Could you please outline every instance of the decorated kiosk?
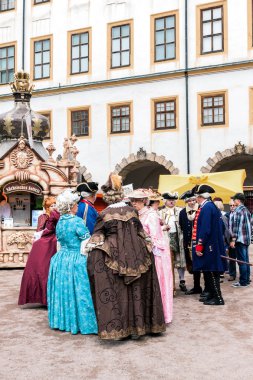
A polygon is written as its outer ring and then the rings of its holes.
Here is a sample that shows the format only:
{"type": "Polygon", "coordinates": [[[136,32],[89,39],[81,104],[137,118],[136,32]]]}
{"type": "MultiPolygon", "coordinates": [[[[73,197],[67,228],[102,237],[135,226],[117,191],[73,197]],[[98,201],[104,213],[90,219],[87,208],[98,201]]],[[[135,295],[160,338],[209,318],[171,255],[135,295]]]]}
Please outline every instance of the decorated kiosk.
{"type": "Polygon", "coordinates": [[[30,105],[33,87],[29,80],[29,74],[18,71],[15,75],[15,80],[11,84],[15,105],[10,111],[0,115],[0,193],[4,206],[0,206],[0,268],[13,267],[24,267],[30,250],[38,216],[43,212],[42,207],[43,199],[50,195],[58,195],[65,187],[76,188],[80,165],[76,158],[78,151],[75,145],[77,137],[64,138],[63,153],[56,162],[52,156],[55,149],[51,142],[45,149],[42,143],[43,139],[47,136],[50,126],[47,118],[32,111],[30,105]],[[9,212],[5,213],[1,210],[8,204],[9,212]]]}

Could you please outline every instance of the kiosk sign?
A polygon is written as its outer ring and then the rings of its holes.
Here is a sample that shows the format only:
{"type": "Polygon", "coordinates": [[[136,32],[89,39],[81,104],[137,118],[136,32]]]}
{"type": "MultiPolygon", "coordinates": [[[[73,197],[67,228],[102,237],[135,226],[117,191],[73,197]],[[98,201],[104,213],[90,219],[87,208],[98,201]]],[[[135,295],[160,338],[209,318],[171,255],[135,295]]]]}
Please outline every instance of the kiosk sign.
{"type": "Polygon", "coordinates": [[[32,193],[37,195],[41,195],[42,193],[42,189],[37,184],[30,182],[25,183],[21,183],[17,181],[13,181],[15,182],[11,182],[3,187],[3,191],[6,195],[7,194],[18,192],[25,192],[32,193]]]}

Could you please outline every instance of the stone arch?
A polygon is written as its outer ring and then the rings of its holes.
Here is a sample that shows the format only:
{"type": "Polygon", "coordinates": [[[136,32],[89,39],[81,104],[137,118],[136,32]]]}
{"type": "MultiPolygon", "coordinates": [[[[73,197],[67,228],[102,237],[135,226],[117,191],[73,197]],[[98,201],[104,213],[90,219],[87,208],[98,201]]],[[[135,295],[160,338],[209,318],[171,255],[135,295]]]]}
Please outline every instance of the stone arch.
{"type": "MultiPolygon", "coordinates": [[[[141,172],[143,168],[149,168],[149,172],[148,175],[152,175],[152,173],[157,176],[160,169],[161,173],[159,174],[179,174],[179,169],[175,168],[173,162],[167,159],[162,155],[158,155],[154,152],[148,153],[141,147],[136,154],[133,153],[128,156],[123,158],[120,163],[115,166],[114,173],[119,174],[123,177],[123,184],[125,179],[128,177],[131,172],[140,170],[141,172]]],[[[140,184],[137,186],[141,186],[140,184]]]]}
{"type": "Polygon", "coordinates": [[[207,161],[207,165],[201,167],[201,173],[209,173],[230,170],[242,169],[246,169],[247,177],[244,185],[253,185],[253,148],[246,146],[239,141],[233,148],[226,149],[223,151],[217,151],[213,157],[209,157],[207,161]]]}

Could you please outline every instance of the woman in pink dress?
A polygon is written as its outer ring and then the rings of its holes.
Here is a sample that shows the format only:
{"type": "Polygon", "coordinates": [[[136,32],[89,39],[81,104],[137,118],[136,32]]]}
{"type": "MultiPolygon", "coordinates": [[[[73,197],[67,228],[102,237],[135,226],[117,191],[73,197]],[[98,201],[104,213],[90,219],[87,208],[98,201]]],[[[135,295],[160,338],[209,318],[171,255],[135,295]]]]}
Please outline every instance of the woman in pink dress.
{"type": "Polygon", "coordinates": [[[169,243],[165,240],[159,216],[156,210],[151,207],[146,206],[149,198],[154,200],[156,196],[155,193],[144,189],[138,189],[129,194],[128,196],[134,208],[138,210],[140,220],[146,233],[150,236],[153,247],[153,251],[155,258],[155,263],[162,297],[163,309],[166,324],[172,322],[173,304],[173,278],[171,266],[171,261],[169,247],[169,243]]]}
{"type": "Polygon", "coordinates": [[[46,200],[44,206],[46,213],[38,222],[38,228],[41,232],[41,237],[33,243],[32,248],[29,254],[25,269],[22,278],[18,303],[19,305],[30,304],[40,304],[47,307],[47,284],[49,268],[51,257],[57,252],[57,242],[55,232],[56,225],[59,219],[60,215],[55,209],[55,198],[51,197],[46,200]],[[48,217],[48,211],[50,214],[48,217]]]}

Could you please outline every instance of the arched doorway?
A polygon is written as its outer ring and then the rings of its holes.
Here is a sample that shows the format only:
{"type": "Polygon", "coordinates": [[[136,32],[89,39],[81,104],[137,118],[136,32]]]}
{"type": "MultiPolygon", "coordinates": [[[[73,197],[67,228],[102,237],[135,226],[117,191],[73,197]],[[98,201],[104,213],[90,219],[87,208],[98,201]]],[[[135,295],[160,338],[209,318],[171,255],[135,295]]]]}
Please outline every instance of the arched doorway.
{"type": "Polygon", "coordinates": [[[252,149],[246,146],[239,142],[235,147],[231,149],[227,149],[222,152],[216,152],[215,157],[207,159],[207,166],[201,168],[202,173],[213,172],[218,172],[234,170],[242,169],[246,169],[246,178],[244,184],[244,191],[246,198],[246,205],[249,209],[252,214],[253,210],[253,153],[252,149]]]}
{"type": "Polygon", "coordinates": [[[159,156],[154,153],[148,153],[141,147],[136,154],[132,154],[127,158],[123,158],[121,162],[115,168],[114,172],[122,176],[124,185],[133,184],[134,189],[141,187],[145,188],[151,186],[156,189],[158,188],[159,178],[160,175],[165,174],[169,175],[172,174],[178,174],[179,170],[175,168],[172,162],[167,160],[164,156],[159,156]]]}
{"type": "Polygon", "coordinates": [[[123,185],[132,184],[134,188],[147,188],[151,186],[156,189],[158,188],[159,179],[159,175],[163,174],[167,174],[167,175],[171,174],[170,171],[158,163],[146,160],[143,160],[130,164],[119,173],[123,178],[123,185]]]}

